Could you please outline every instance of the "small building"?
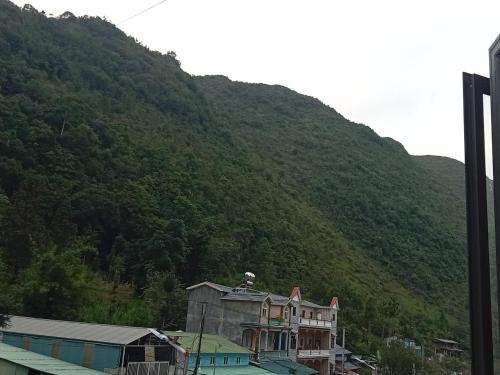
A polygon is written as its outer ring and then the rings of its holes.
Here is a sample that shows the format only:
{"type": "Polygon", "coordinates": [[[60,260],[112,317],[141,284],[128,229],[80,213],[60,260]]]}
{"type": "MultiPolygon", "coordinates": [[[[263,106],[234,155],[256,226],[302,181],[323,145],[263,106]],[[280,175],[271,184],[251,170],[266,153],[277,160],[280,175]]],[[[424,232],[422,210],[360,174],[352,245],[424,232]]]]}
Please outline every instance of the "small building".
{"type": "Polygon", "coordinates": [[[105,375],[104,373],[79,366],[50,357],[5,344],[0,343],[0,375],[29,375],[33,374],[40,375],[105,375]]]}
{"type": "MultiPolygon", "coordinates": [[[[211,334],[203,334],[201,342],[199,364],[200,374],[206,374],[257,375],[271,375],[274,373],[250,364],[250,350],[234,343],[229,340],[217,335],[211,334]]],[[[168,331],[163,333],[168,337],[170,342],[179,348],[178,362],[176,364],[176,368],[184,368],[186,363],[188,368],[186,372],[190,373],[196,366],[198,345],[200,344],[199,333],[187,332],[176,332],[168,331]]]]}
{"type": "Polygon", "coordinates": [[[77,365],[100,371],[118,372],[119,368],[125,368],[130,363],[146,363],[164,367],[173,361],[175,349],[167,343],[160,333],[151,328],[135,327],[53,320],[16,316],[11,316],[7,327],[0,328],[0,342],[77,365]]]}
{"type": "Polygon", "coordinates": [[[441,357],[461,357],[464,351],[459,347],[459,343],[453,340],[438,338],[433,339],[434,348],[434,352],[436,356],[441,357]]]}

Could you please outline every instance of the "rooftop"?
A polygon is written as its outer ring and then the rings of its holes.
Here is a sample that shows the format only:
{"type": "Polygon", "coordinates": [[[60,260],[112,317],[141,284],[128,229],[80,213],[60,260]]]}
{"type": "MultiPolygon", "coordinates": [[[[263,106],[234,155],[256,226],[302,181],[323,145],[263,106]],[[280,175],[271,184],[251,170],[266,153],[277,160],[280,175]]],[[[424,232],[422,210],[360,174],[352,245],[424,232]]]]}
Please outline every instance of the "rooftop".
{"type": "Polygon", "coordinates": [[[204,375],[214,375],[212,374],[219,375],[272,375],[273,373],[261,368],[255,366],[249,365],[244,366],[227,366],[221,367],[215,366],[217,367],[207,366],[201,367],[201,374],[204,375]]]}
{"type": "Polygon", "coordinates": [[[440,343],[449,344],[458,345],[459,343],[453,340],[447,339],[436,338],[432,340],[435,341],[433,342],[440,343]]]}
{"type": "Polygon", "coordinates": [[[256,365],[260,366],[259,367],[267,370],[275,374],[283,374],[283,375],[292,373],[298,375],[311,375],[319,373],[316,370],[288,359],[285,360],[276,360],[262,361],[256,365]]]}
{"type": "Polygon", "coordinates": [[[220,298],[223,300],[229,300],[246,301],[250,301],[261,302],[267,299],[268,295],[263,293],[258,294],[254,293],[241,293],[231,292],[220,298]]]}
{"type": "MultiPolygon", "coordinates": [[[[274,305],[286,305],[291,301],[290,297],[280,295],[272,293],[264,292],[252,289],[238,288],[231,287],[206,281],[205,282],[199,283],[186,288],[188,291],[203,286],[207,286],[224,293],[221,299],[226,300],[246,301],[259,302],[263,301],[269,297],[274,305]]],[[[299,303],[303,306],[314,308],[330,309],[332,306],[322,306],[306,300],[303,300],[299,303]]],[[[300,292],[297,286],[292,292],[292,297],[300,292]]],[[[337,300],[334,296],[335,302],[335,307],[337,307],[337,300]]]]}
{"type": "MultiPolygon", "coordinates": [[[[238,353],[247,354],[251,352],[249,350],[232,342],[229,340],[217,335],[211,334],[203,334],[201,349],[202,353],[238,353]]],[[[199,333],[176,331],[165,331],[163,333],[172,339],[177,338],[176,342],[184,349],[192,351],[196,351],[199,340],[199,333]]]]}
{"type": "Polygon", "coordinates": [[[335,345],[335,346],[332,350],[332,354],[337,355],[348,355],[352,353],[352,352],[346,349],[340,345],[335,345]]]}
{"type": "Polygon", "coordinates": [[[82,341],[97,342],[112,344],[125,345],[135,341],[142,337],[150,334],[151,332],[148,328],[138,327],[119,326],[113,325],[87,323],[68,321],[53,320],[16,316],[11,316],[7,327],[0,328],[0,331],[16,333],[28,335],[70,339],[82,341]]]}
{"type": "Polygon", "coordinates": [[[10,362],[44,373],[54,375],[104,375],[104,373],[69,363],[50,357],[39,354],[5,344],[0,343],[0,359],[10,362]]]}

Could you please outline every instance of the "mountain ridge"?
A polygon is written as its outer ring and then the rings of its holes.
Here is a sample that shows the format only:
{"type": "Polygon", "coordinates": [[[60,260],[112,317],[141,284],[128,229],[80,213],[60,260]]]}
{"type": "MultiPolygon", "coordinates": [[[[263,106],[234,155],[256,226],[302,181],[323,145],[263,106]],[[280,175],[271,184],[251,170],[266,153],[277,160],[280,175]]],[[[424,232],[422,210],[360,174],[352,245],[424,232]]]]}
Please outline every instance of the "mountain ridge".
{"type": "Polygon", "coordinates": [[[379,137],[370,127],[350,121],[317,99],[299,94],[282,86],[234,82],[222,76],[192,76],[182,71],[174,53],[163,55],[141,46],[110,23],[94,17],[50,19],[32,8],[21,10],[5,0],[0,1],[0,266],[8,277],[0,283],[16,283],[11,293],[18,312],[39,316],[114,323],[164,325],[168,328],[182,328],[184,286],[206,279],[236,285],[244,271],[255,271],[259,288],[285,293],[298,283],[307,297],[321,303],[338,294],[353,346],[366,353],[374,350],[390,332],[426,340],[434,334],[447,334],[465,339],[468,329],[461,324],[466,312],[465,214],[432,163],[423,165],[397,142],[379,137]],[[165,316],[172,317],[168,323],[161,322],[165,316]]]}

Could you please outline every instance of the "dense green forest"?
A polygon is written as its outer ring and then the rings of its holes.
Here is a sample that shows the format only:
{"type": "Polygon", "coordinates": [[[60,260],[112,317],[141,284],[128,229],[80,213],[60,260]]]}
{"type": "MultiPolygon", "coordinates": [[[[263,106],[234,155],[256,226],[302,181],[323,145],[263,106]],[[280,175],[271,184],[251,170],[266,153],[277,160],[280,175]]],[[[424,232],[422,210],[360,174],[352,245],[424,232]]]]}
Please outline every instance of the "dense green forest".
{"type": "Polygon", "coordinates": [[[361,352],[375,352],[384,337],[396,334],[425,341],[436,335],[445,335],[467,342],[466,265],[465,216],[463,194],[463,166],[454,160],[412,157],[396,141],[380,137],[369,127],[351,122],[321,102],[280,86],[233,82],[223,76],[195,77],[183,71],[173,51],[165,55],[149,50],[111,24],[97,17],[75,17],[69,13],[53,19],[27,5],[22,10],[5,0],[0,0],[0,310],[35,316],[183,329],[185,309],[185,286],[207,279],[235,285],[246,270],[256,273],[258,289],[288,294],[294,285],[300,285],[304,296],[324,304],[335,294],[340,298],[340,326],[347,326],[349,345],[361,352]]]}

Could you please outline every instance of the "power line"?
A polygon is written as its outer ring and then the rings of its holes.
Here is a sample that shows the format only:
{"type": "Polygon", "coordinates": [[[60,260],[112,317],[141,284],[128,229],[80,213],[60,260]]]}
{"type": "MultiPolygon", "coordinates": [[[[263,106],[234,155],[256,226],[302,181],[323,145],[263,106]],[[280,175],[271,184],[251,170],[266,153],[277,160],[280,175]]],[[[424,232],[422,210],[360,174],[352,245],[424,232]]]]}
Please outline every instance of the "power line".
{"type": "Polygon", "coordinates": [[[168,0],[162,0],[157,3],[129,17],[124,20],[116,24],[119,25],[120,25],[128,21],[141,15],[158,6],[167,1],[168,0]]]}

